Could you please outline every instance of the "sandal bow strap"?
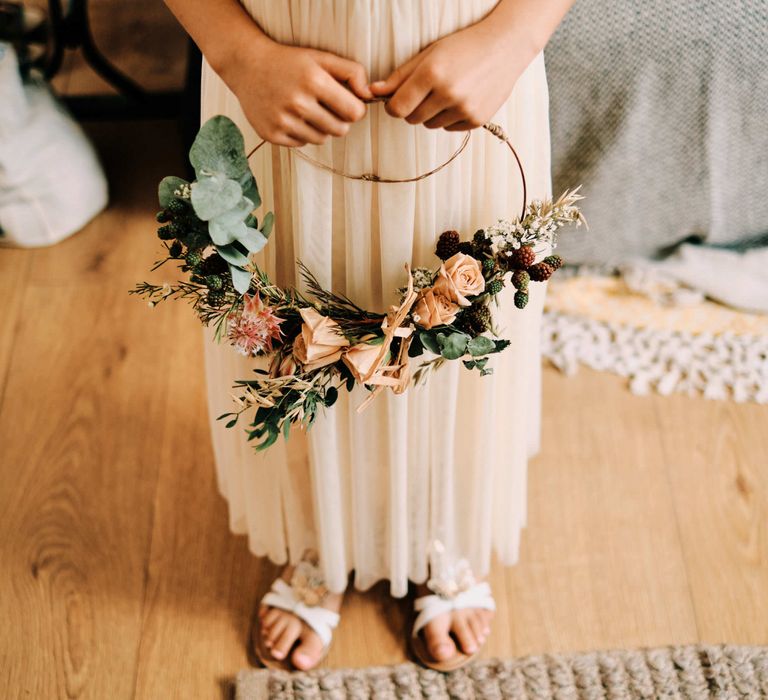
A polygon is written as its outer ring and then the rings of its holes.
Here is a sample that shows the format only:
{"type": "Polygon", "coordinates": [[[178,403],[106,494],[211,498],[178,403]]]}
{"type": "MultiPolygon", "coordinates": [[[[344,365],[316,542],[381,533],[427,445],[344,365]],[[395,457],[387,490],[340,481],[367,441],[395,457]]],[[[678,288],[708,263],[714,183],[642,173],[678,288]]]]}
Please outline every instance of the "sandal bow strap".
{"type": "Polygon", "coordinates": [[[262,600],[264,605],[285,610],[295,615],[307,624],[320,638],[324,646],[328,646],[332,638],[333,632],[340,620],[340,614],[319,606],[308,606],[299,598],[295,590],[283,579],[277,579],[272,584],[271,591],[266,594],[262,600]]]}
{"type": "Polygon", "coordinates": [[[491,593],[490,585],[486,582],[480,582],[450,598],[433,594],[420,597],[414,601],[414,609],[419,613],[414,623],[412,633],[415,636],[432,620],[439,615],[455,610],[471,608],[487,609],[492,611],[496,609],[496,605],[491,593]]]}

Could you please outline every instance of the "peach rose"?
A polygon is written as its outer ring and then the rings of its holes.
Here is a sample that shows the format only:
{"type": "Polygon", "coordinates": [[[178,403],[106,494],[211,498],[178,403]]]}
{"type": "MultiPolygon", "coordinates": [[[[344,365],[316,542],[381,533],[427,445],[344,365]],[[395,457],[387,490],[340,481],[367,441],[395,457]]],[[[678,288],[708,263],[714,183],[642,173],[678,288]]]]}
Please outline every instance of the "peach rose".
{"type": "Polygon", "coordinates": [[[459,310],[459,306],[455,304],[446,296],[437,292],[435,288],[429,288],[421,291],[412,314],[412,318],[416,324],[425,329],[429,329],[435,326],[452,323],[459,310]]]}
{"type": "Polygon", "coordinates": [[[442,264],[436,281],[433,288],[437,292],[447,297],[461,306],[470,306],[471,302],[465,297],[482,293],[485,288],[485,282],[480,265],[476,259],[471,256],[461,253],[456,253],[442,264]]]}
{"type": "MultiPolygon", "coordinates": [[[[343,353],[342,359],[351,372],[357,382],[362,382],[364,377],[366,377],[372,368],[381,348],[381,344],[374,345],[366,342],[361,342],[347,348],[343,353]]],[[[385,354],[382,362],[387,358],[385,354]]]]}
{"type": "Polygon", "coordinates": [[[305,371],[310,371],[335,362],[341,357],[342,348],[349,346],[349,341],[344,337],[338,324],[332,319],[321,314],[313,308],[307,307],[300,310],[303,321],[301,332],[293,342],[293,354],[296,360],[302,364],[305,371]]]}

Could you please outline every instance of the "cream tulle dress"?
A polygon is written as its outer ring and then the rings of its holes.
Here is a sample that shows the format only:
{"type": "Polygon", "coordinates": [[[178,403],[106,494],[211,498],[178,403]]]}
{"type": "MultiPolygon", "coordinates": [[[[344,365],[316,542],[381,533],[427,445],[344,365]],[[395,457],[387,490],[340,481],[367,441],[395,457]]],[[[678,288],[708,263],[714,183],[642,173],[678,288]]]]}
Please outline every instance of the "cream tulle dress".
{"type": "MultiPolygon", "coordinates": [[[[538,450],[540,427],[540,355],[538,339],[545,285],[532,284],[530,304],[522,311],[514,308],[512,287],[505,287],[495,320],[512,346],[491,360],[496,373],[484,378],[455,362],[443,367],[425,384],[397,397],[387,390],[360,414],[355,411],[368,394],[363,387],[345,395],[305,433],[296,430],[264,452],[256,453],[244,437],[244,425],[228,430],[215,417],[232,409],[230,388],[234,379],[248,377],[255,363],[236,354],[230,346],[206,340],[206,364],[211,422],[219,489],[228,502],[232,531],[247,534],[250,550],[277,563],[296,562],[307,549],[317,549],[330,589],[343,591],[353,569],[355,586],[364,590],[380,579],[389,579],[392,596],[405,595],[409,580],[423,582],[428,574],[428,554],[438,540],[451,558],[467,558],[478,577],[487,574],[494,552],[503,564],[515,564],[526,515],[526,460],[538,450]]],[[[255,259],[281,285],[295,284],[295,259],[303,260],[323,284],[344,293],[366,308],[382,311],[398,301],[396,289],[405,283],[404,263],[437,267],[434,244],[441,231],[457,228],[466,238],[479,228],[520,212],[521,180],[508,149],[490,134],[478,129],[463,154],[442,171],[415,184],[379,184],[343,179],[296,157],[290,149],[263,146],[250,161],[267,209],[275,212],[276,225],[268,246],[255,259]]],[[[432,41],[483,18],[496,3],[489,0],[245,0],[246,7],[264,31],[279,42],[327,50],[360,62],[372,80],[380,79],[432,41]]],[[[426,171],[451,156],[463,135],[416,126],[389,117],[379,103],[345,137],[303,149],[312,156],[349,173],[375,172],[388,177],[407,177],[426,171]]],[[[539,56],[520,78],[511,97],[493,119],[507,131],[524,164],[531,198],[550,196],[548,97],[543,57],[539,56]]],[[[225,113],[241,127],[249,148],[260,140],[242,115],[236,98],[208,66],[203,67],[202,118],[225,113]]]]}

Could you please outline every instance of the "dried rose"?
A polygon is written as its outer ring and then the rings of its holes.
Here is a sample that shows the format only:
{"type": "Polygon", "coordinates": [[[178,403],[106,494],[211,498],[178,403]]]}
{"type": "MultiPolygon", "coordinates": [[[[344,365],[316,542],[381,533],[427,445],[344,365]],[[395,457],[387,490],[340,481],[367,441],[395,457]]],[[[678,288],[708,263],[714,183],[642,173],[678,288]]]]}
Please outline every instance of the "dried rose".
{"type": "Polygon", "coordinates": [[[412,313],[413,321],[419,326],[425,329],[429,329],[435,326],[449,324],[453,322],[459,310],[459,306],[455,304],[447,297],[437,292],[434,287],[421,292],[412,313]]]}
{"type": "Polygon", "coordinates": [[[342,333],[338,324],[332,319],[321,314],[311,307],[306,307],[300,310],[303,321],[301,332],[293,342],[293,354],[296,360],[302,364],[305,371],[311,371],[335,362],[341,357],[342,348],[349,346],[349,342],[342,333]]]}
{"type": "Polygon", "coordinates": [[[434,287],[435,291],[447,297],[461,306],[469,306],[472,304],[466,297],[482,293],[485,288],[485,282],[480,265],[476,259],[463,253],[456,253],[442,264],[434,287]]]}

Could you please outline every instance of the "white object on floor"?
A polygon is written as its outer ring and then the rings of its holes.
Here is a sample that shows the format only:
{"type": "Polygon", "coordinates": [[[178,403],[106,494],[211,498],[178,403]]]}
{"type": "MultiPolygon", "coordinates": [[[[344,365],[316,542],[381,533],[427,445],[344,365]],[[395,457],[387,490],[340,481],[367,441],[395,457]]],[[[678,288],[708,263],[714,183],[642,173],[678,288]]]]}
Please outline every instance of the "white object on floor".
{"type": "Polygon", "coordinates": [[[699,303],[701,294],[732,307],[752,312],[768,313],[768,248],[762,247],[741,252],[684,243],[673,254],[661,261],[634,261],[621,268],[622,276],[630,289],[646,295],[664,305],[699,303]]]}
{"type": "Polygon", "coordinates": [[[34,82],[23,84],[19,75],[15,52],[10,45],[0,42],[0,181],[0,242],[26,247],[34,247],[54,244],[78,231],[106,206],[108,198],[107,182],[96,155],[80,128],[56,101],[45,84],[34,82]]]}
{"type": "Polygon", "coordinates": [[[693,396],[700,394],[709,399],[731,399],[737,402],[750,401],[763,404],[768,403],[768,338],[764,335],[725,333],[696,333],[636,327],[551,311],[546,311],[542,328],[542,355],[565,374],[575,374],[580,363],[601,371],[607,371],[629,378],[631,391],[639,396],[655,391],[663,395],[680,392],[693,396]]]}

